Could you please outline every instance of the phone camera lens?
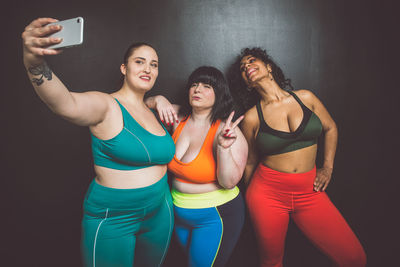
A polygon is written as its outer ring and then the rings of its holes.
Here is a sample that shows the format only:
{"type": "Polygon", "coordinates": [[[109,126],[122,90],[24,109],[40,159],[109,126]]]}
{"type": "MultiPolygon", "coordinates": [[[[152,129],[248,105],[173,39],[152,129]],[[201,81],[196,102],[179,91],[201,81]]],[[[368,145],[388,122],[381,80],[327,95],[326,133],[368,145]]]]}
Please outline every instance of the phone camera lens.
{"type": "Polygon", "coordinates": [[[78,23],[80,23],[80,19],[78,17],[77,22],[78,23]]]}

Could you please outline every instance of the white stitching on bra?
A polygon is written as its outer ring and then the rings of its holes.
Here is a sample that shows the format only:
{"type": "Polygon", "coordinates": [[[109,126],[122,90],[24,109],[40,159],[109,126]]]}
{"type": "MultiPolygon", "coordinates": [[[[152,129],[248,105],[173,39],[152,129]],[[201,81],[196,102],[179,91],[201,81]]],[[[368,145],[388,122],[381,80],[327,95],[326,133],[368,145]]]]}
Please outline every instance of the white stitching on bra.
{"type": "Polygon", "coordinates": [[[143,142],[134,134],[124,126],[123,130],[124,129],[130,133],[132,135],[141,143],[147,154],[148,155],[149,163],[151,162],[151,158],[147,149],[143,142]]]}

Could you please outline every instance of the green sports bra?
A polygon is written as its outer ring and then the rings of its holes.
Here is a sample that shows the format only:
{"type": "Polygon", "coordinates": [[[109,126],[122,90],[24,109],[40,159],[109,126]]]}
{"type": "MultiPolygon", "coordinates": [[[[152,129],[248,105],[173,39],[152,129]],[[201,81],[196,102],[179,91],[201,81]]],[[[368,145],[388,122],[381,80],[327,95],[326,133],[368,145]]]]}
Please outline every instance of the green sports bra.
{"type": "Polygon", "coordinates": [[[260,103],[256,104],[257,111],[260,122],[260,127],[255,142],[259,151],[262,156],[281,154],[301,149],[316,144],[319,137],[322,131],[322,123],[316,114],[306,107],[294,92],[286,91],[291,94],[301,107],[303,112],[303,118],[298,128],[293,132],[286,132],[273,129],[267,125],[264,119],[260,103]]]}
{"type": "Polygon", "coordinates": [[[116,99],[117,102],[122,112],[123,120],[123,128],[119,134],[112,138],[107,140],[100,140],[91,133],[92,143],[92,150],[94,161],[96,165],[119,170],[132,170],[144,168],[156,165],[161,165],[169,163],[172,159],[175,153],[175,144],[167,130],[163,127],[166,134],[162,136],[152,134],[142,127],[116,99]]]}

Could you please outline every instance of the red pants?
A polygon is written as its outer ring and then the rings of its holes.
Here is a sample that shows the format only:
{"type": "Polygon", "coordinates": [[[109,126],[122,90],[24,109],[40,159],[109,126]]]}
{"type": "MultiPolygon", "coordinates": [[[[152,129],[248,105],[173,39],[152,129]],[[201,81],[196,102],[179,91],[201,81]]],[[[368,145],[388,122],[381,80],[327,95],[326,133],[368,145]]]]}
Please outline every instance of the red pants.
{"type": "Polygon", "coordinates": [[[332,203],[325,192],[315,192],[312,187],[316,174],[316,167],[308,172],[295,174],[279,172],[271,169],[260,163],[254,174],[246,194],[246,200],[255,231],[257,236],[260,249],[261,263],[263,267],[282,266],[285,237],[290,216],[305,235],[323,252],[327,255],[339,266],[357,267],[366,265],[366,255],[360,243],[340,213],[332,203]]]}

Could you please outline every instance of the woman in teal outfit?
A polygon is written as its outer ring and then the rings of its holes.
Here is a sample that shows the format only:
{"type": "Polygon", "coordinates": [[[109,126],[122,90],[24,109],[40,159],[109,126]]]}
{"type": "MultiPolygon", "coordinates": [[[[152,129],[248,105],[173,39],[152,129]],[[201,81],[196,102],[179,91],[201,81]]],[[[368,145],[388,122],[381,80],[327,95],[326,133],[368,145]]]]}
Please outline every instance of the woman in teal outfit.
{"type": "Polygon", "coordinates": [[[45,63],[44,56],[58,55],[61,51],[45,48],[51,45],[59,43],[61,39],[44,37],[61,29],[58,25],[47,25],[58,20],[47,18],[38,18],[28,25],[22,35],[23,43],[23,59],[28,75],[37,94],[54,113],[75,124],[89,127],[91,133],[94,162],[95,178],[89,187],[84,203],[84,213],[82,225],[82,252],[85,266],[161,266],[167,251],[173,228],[173,214],[171,198],[166,176],[167,164],[173,157],[175,150],[173,140],[154,114],[143,102],[144,94],[152,88],[158,75],[158,57],[156,51],[150,45],[143,43],[134,44],[129,47],[120,68],[124,78],[122,87],[117,92],[110,94],[99,92],[71,93],[45,63]]]}

